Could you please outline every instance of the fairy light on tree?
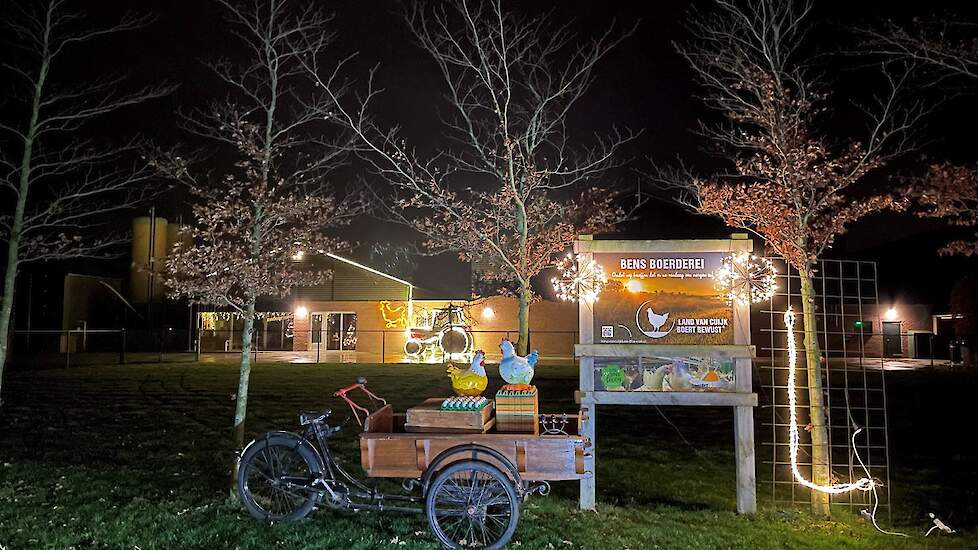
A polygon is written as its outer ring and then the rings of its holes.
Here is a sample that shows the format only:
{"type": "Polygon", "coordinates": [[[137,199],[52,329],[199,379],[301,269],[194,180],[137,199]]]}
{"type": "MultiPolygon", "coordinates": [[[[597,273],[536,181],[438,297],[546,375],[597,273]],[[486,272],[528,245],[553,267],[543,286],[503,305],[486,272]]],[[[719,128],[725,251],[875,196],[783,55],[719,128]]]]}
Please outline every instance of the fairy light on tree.
{"type": "Polygon", "coordinates": [[[748,305],[768,300],[773,296],[776,290],[776,279],[777,271],[772,261],[766,258],[756,256],[748,252],[737,252],[723,259],[721,265],[713,275],[717,291],[731,302],[748,305]]]}
{"type": "Polygon", "coordinates": [[[576,301],[580,299],[590,303],[597,301],[599,295],[604,288],[608,281],[605,271],[597,262],[592,259],[581,265],[580,257],[569,254],[556,265],[560,275],[552,278],[551,282],[558,298],[564,301],[576,301]]]}
{"type": "MultiPolygon", "coordinates": [[[[797,353],[794,332],[794,323],[795,315],[791,307],[784,314],[784,321],[787,331],[787,342],[789,367],[787,384],[790,416],[789,425],[789,442],[790,464],[793,476],[798,483],[812,490],[828,494],[841,494],[856,490],[863,491],[875,491],[878,483],[870,477],[861,478],[854,482],[828,485],[821,485],[811,482],[803,476],[798,467],[799,435],[797,412],[796,381],[795,377],[797,358],[797,353]]],[[[856,451],[855,439],[863,429],[858,427],[852,434],[852,450],[856,451]]],[[[857,452],[854,454],[868,477],[869,473],[857,452]]],[[[875,526],[875,509],[873,514],[875,526]]]]}

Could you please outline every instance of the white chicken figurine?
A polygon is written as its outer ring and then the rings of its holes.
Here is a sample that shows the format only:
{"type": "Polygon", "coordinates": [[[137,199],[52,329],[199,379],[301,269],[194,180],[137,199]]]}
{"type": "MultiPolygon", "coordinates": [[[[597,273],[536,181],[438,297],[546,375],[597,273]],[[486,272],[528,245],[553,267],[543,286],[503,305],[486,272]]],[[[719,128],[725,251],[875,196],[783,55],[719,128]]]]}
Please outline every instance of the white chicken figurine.
{"type": "Polygon", "coordinates": [[[526,357],[519,357],[516,353],[512,342],[505,338],[501,341],[500,348],[503,354],[499,366],[500,375],[513,390],[527,390],[531,389],[530,383],[534,375],[534,368],[538,355],[537,351],[534,351],[526,357]]]}

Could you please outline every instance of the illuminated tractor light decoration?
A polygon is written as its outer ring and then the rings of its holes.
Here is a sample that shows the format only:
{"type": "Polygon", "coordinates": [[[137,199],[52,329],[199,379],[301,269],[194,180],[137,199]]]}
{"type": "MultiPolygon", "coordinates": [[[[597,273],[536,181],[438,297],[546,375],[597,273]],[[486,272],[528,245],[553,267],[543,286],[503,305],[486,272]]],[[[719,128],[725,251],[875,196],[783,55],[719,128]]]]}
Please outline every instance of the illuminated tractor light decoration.
{"type": "Polygon", "coordinates": [[[473,339],[470,326],[466,323],[462,307],[450,304],[443,308],[437,308],[430,312],[426,309],[421,311],[414,326],[407,329],[407,339],[404,346],[404,353],[413,358],[440,356],[450,358],[464,357],[471,354],[473,350],[473,339]]]}
{"type": "Polygon", "coordinates": [[[730,302],[745,305],[762,302],[771,299],[774,295],[777,288],[776,283],[777,271],[771,260],[746,252],[737,252],[723,259],[721,265],[713,275],[716,291],[730,302]]]}
{"type": "Polygon", "coordinates": [[[575,301],[582,300],[589,303],[595,302],[607,283],[607,276],[602,266],[592,259],[582,264],[580,257],[569,253],[556,265],[559,275],[552,278],[551,282],[556,293],[558,299],[565,301],[575,301]]]}

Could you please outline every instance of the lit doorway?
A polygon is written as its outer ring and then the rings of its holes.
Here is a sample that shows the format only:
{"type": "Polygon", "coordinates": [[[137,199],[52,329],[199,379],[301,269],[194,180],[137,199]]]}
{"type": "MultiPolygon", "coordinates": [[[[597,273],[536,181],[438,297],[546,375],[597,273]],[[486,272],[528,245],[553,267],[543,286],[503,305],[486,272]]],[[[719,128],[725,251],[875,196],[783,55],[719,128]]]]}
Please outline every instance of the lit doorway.
{"type": "Polygon", "coordinates": [[[882,324],[883,352],[883,357],[902,357],[901,322],[897,321],[890,322],[885,320],[882,324]]]}
{"type": "Polygon", "coordinates": [[[355,351],[357,343],[357,314],[350,312],[319,312],[311,314],[310,319],[312,332],[311,337],[313,349],[318,346],[325,351],[355,351]]]}

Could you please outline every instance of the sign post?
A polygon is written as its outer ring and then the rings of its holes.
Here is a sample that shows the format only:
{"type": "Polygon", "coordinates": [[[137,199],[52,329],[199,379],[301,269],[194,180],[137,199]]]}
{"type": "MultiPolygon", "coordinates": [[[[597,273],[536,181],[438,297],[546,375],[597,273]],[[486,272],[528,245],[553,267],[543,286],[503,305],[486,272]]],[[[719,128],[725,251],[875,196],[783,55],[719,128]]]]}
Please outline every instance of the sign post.
{"type": "Polygon", "coordinates": [[[737,462],[737,511],[744,514],[756,512],[753,408],[758,403],[751,382],[750,312],[749,304],[732,303],[718,293],[712,275],[730,254],[752,250],[752,242],[743,234],[720,240],[665,240],[647,241],[593,240],[585,234],[574,245],[581,267],[594,260],[608,275],[608,283],[597,302],[579,301],[580,342],[574,351],[579,358],[579,399],[583,413],[582,434],[590,444],[584,466],[592,475],[581,481],[580,508],[593,509],[595,505],[596,416],[598,405],[732,406],[735,420],[735,454],[737,462]]]}

